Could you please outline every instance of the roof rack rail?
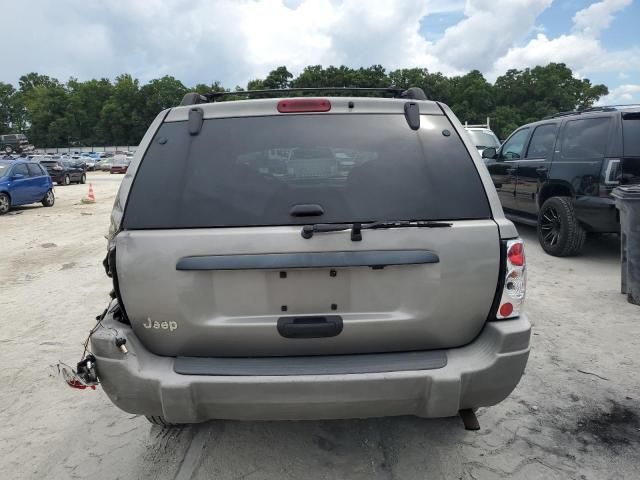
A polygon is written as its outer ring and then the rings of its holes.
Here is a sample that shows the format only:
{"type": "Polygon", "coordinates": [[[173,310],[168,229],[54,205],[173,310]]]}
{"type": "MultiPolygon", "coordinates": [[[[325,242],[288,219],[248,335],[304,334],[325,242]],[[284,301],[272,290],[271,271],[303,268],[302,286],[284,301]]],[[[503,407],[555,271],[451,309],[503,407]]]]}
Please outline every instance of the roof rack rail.
{"type": "Polygon", "coordinates": [[[466,122],[465,120],[464,127],[467,128],[479,128],[490,129],[490,118],[488,115],[486,118],[486,123],[484,124],[468,124],[467,120],[466,122]]]}
{"type": "Polygon", "coordinates": [[[616,111],[622,108],[630,108],[636,107],[640,108],[640,104],[617,104],[613,105],[608,105],[596,106],[580,110],[569,111],[561,112],[556,113],[543,118],[544,119],[549,119],[571,115],[579,115],[584,113],[603,112],[616,111]]]}
{"type": "Polygon", "coordinates": [[[292,93],[331,92],[346,92],[369,93],[390,94],[395,98],[404,98],[418,100],[428,100],[423,90],[417,87],[412,87],[405,90],[391,86],[392,87],[374,88],[352,87],[326,87],[275,89],[249,90],[239,91],[211,92],[203,94],[192,92],[185,94],[179,106],[184,106],[214,102],[218,99],[227,96],[248,96],[271,94],[275,97],[282,95],[287,95],[292,93]]]}

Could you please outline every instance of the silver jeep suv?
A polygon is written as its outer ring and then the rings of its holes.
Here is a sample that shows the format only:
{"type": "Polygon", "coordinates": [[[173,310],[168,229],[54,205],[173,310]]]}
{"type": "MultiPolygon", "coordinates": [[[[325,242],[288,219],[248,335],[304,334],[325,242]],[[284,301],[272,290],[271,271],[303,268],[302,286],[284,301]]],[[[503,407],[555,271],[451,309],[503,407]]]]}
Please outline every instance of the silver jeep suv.
{"type": "Polygon", "coordinates": [[[323,419],[403,415],[441,417],[499,403],[517,386],[529,355],[530,323],[522,312],[525,286],[524,247],[513,224],[505,218],[489,174],[460,122],[446,105],[426,99],[420,89],[411,89],[392,98],[356,97],[295,97],[216,102],[217,96],[187,95],[180,106],[161,112],[148,129],[122,182],[112,213],[106,268],[114,283],[113,300],[90,341],[100,382],[113,403],[127,412],[146,415],[154,424],[190,423],[216,419],[323,419]]]}

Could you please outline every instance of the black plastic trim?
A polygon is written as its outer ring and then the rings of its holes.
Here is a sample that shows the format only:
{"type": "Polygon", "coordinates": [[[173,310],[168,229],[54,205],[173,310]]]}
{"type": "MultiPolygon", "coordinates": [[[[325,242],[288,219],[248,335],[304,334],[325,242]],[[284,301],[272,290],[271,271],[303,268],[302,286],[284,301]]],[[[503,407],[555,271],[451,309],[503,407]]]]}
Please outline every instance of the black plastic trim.
{"type": "Polygon", "coordinates": [[[501,240],[500,245],[500,255],[499,274],[497,286],[493,301],[487,320],[488,321],[496,320],[499,307],[506,279],[507,245],[508,240],[501,240]]]}
{"type": "Polygon", "coordinates": [[[433,370],[442,368],[447,365],[447,356],[444,350],[341,355],[266,357],[245,357],[241,358],[225,357],[177,357],[174,363],[174,371],[179,374],[186,375],[229,376],[281,376],[304,375],[329,375],[352,374],[379,373],[401,371],[433,370]]]}
{"type": "Polygon", "coordinates": [[[342,317],[335,315],[329,315],[327,316],[304,316],[280,317],[277,322],[277,328],[279,333],[282,337],[294,339],[307,338],[325,338],[337,336],[343,331],[343,322],[342,317]]]}
{"type": "Polygon", "coordinates": [[[317,204],[297,204],[292,207],[289,212],[290,216],[294,217],[317,216],[321,216],[324,214],[324,210],[322,206],[317,204]]]}
{"type": "Polygon", "coordinates": [[[131,323],[127,315],[122,298],[120,291],[118,278],[117,274],[116,263],[116,249],[115,247],[108,251],[106,260],[108,268],[112,278],[114,290],[119,307],[122,314],[121,319],[122,323],[129,324],[131,323]]]}
{"type": "Polygon", "coordinates": [[[371,251],[308,252],[280,254],[221,255],[197,256],[184,257],[178,260],[175,270],[244,270],[277,269],[316,268],[333,267],[364,267],[381,268],[392,265],[413,265],[439,263],[439,256],[431,251],[423,250],[375,250],[371,251]]]}
{"type": "Polygon", "coordinates": [[[412,130],[418,130],[420,127],[420,112],[418,104],[415,102],[407,102],[404,106],[405,120],[406,118],[407,123],[412,130]]]}

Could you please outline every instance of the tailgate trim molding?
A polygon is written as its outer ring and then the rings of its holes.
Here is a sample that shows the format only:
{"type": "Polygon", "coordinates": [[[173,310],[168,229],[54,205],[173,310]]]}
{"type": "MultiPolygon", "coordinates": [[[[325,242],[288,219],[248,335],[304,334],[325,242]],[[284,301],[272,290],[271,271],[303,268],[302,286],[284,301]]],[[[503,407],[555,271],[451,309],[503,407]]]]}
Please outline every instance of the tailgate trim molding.
{"type": "Polygon", "coordinates": [[[247,357],[243,358],[225,357],[177,357],[174,363],[174,372],[183,375],[226,376],[279,376],[302,375],[330,375],[376,373],[403,371],[433,370],[442,368],[447,365],[447,353],[443,350],[368,354],[305,356],[271,357],[247,357]]]}
{"type": "Polygon", "coordinates": [[[310,252],[294,253],[219,255],[191,256],[180,258],[176,265],[176,270],[182,271],[203,270],[245,270],[278,269],[318,268],[331,267],[368,267],[378,269],[386,266],[405,265],[415,265],[439,263],[439,255],[427,250],[373,250],[367,251],[310,252]]]}

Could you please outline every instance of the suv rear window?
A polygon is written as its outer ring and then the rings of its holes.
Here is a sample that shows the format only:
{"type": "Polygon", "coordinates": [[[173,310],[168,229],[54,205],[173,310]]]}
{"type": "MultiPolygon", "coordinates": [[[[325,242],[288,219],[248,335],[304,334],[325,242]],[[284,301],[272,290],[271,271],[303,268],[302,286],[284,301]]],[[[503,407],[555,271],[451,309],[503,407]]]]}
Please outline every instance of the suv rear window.
{"type": "Polygon", "coordinates": [[[561,154],[564,159],[579,159],[599,157],[604,156],[611,117],[600,117],[594,118],[572,120],[567,122],[564,128],[564,136],[561,149],[561,154]]]}
{"type": "Polygon", "coordinates": [[[490,218],[491,213],[483,187],[471,158],[457,135],[444,136],[441,131],[453,128],[445,116],[422,116],[422,129],[412,132],[403,115],[333,115],[329,114],[206,119],[198,136],[189,136],[187,122],[164,123],[160,128],[140,164],[128,199],[123,224],[126,229],[146,229],[284,225],[323,223],[364,222],[380,220],[443,220],[490,218]],[[315,217],[291,217],[291,207],[300,204],[317,204],[323,208],[325,214],[315,217]]]}
{"type": "Polygon", "coordinates": [[[640,157],[640,112],[622,113],[623,123],[623,148],[624,156],[629,156],[640,157]]]}

